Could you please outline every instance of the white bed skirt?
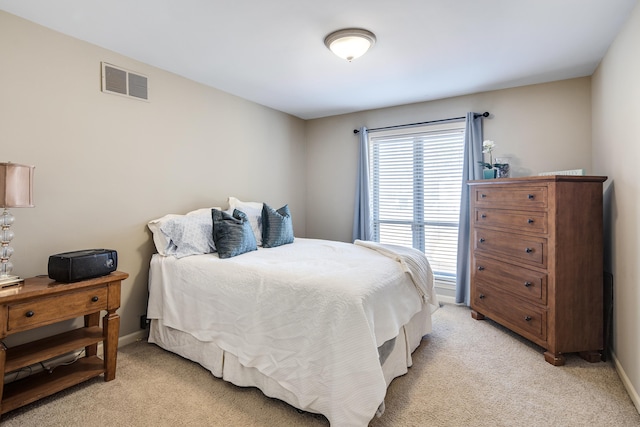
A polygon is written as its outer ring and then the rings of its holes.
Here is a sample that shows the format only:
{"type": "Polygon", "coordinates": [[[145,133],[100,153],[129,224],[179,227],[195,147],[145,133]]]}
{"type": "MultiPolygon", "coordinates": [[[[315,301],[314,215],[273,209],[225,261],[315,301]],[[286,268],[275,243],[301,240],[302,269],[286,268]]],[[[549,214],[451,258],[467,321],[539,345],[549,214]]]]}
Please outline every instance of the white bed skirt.
{"type": "MultiPolygon", "coordinates": [[[[281,400],[295,407],[308,412],[321,413],[312,406],[302,407],[297,397],[274,380],[256,369],[242,366],[233,354],[225,352],[212,342],[204,342],[197,339],[190,334],[163,325],[161,319],[152,319],[150,329],[149,342],[197,363],[207,369],[215,376],[238,386],[246,387],[251,386],[257,387],[267,396],[281,400]]],[[[396,338],[395,346],[382,366],[387,388],[393,379],[407,373],[412,363],[411,355],[420,344],[422,337],[432,331],[431,315],[431,306],[425,305],[422,311],[414,315],[408,324],[404,325],[396,338]]],[[[385,409],[382,401],[377,416],[385,409]]]]}

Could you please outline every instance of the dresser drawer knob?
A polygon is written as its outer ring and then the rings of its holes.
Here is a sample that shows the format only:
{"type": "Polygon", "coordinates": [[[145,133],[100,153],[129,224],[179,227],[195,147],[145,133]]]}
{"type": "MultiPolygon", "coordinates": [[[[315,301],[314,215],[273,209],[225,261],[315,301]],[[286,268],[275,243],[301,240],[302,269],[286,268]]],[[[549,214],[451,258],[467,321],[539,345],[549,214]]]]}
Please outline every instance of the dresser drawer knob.
{"type": "Polygon", "coordinates": [[[479,241],[480,243],[484,243],[485,241],[485,239],[484,238],[480,238],[479,241]]]}
{"type": "Polygon", "coordinates": [[[533,284],[531,282],[527,281],[525,281],[524,284],[525,287],[529,287],[533,284]]]}
{"type": "Polygon", "coordinates": [[[92,302],[97,302],[99,299],[99,297],[97,296],[93,296],[91,299],[92,302]]]}
{"type": "Polygon", "coordinates": [[[528,194],[528,199],[533,200],[535,197],[533,194],[528,194]]]}
{"type": "Polygon", "coordinates": [[[528,246],[525,250],[526,253],[532,253],[533,251],[533,249],[532,248],[528,248],[528,246]]]}
{"type": "Polygon", "coordinates": [[[484,218],[482,219],[486,218],[486,214],[481,214],[481,218],[484,218]]]}
{"type": "Polygon", "coordinates": [[[526,316],[525,315],[524,320],[528,322],[532,320],[531,316],[526,316]]]}
{"type": "Polygon", "coordinates": [[[479,294],[479,298],[482,299],[486,298],[485,297],[485,295],[483,294],[479,294]]]}
{"type": "Polygon", "coordinates": [[[486,198],[487,197],[486,194],[481,194],[480,197],[482,198],[486,198]]]}
{"type": "Polygon", "coordinates": [[[485,269],[485,267],[483,266],[478,266],[477,269],[479,271],[484,271],[485,269]]]}
{"type": "Polygon", "coordinates": [[[35,313],[32,311],[30,310],[26,312],[25,315],[25,316],[29,318],[34,316],[35,313]]]}
{"type": "Polygon", "coordinates": [[[535,221],[533,219],[529,218],[527,221],[528,224],[533,224],[535,221]]]}

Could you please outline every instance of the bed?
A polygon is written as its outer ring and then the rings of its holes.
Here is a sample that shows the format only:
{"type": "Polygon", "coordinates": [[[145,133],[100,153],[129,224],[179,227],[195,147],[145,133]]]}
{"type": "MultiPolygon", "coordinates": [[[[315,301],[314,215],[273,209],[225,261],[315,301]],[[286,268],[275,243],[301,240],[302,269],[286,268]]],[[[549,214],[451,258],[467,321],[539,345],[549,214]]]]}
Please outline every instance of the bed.
{"type": "Polygon", "coordinates": [[[148,317],[151,321],[150,342],[200,364],[216,376],[239,386],[255,386],[268,396],[282,400],[301,410],[323,414],[333,426],[366,426],[373,417],[383,413],[386,390],[393,378],[405,374],[411,365],[411,354],[419,345],[422,337],[431,331],[431,314],[437,305],[431,270],[423,254],[415,250],[357,241],[353,244],[326,240],[295,238],[292,242],[274,247],[262,247],[225,259],[217,252],[176,256],[159,253],[153,255],[150,263],[148,317]]]}

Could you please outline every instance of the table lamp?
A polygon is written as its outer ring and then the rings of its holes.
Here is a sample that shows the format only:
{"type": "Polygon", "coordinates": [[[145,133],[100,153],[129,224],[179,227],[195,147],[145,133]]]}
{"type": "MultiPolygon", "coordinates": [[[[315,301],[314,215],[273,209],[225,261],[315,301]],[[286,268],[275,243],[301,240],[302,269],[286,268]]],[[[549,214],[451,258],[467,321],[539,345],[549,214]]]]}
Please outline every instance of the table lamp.
{"type": "Polygon", "coordinates": [[[10,228],[14,221],[14,217],[7,208],[28,207],[34,207],[33,202],[33,182],[34,166],[25,165],[8,162],[9,163],[0,163],[0,206],[4,209],[0,218],[0,286],[5,286],[10,284],[19,282],[21,279],[17,276],[11,275],[13,266],[9,259],[15,250],[9,245],[15,234],[10,228]]]}

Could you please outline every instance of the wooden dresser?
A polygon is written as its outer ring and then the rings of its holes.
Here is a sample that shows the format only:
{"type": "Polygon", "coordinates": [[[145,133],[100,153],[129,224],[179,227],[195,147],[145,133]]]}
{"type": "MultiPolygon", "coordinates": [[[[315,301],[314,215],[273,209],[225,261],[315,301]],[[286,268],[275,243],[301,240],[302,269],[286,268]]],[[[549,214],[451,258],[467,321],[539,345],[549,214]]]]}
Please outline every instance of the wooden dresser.
{"type": "Polygon", "coordinates": [[[470,297],[473,318],[480,320],[487,317],[543,347],[545,360],[556,366],[565,364],[564,353],[579,352],[582,357],[591,362],[600,361],[603,348],[603,183],[608,178],[597,176],[565,176],[555,175],[475,181],[470,181],[471,215],[471,247],[472,261],[470,297]]]}

